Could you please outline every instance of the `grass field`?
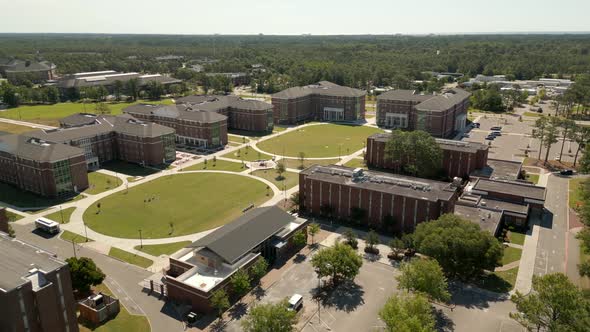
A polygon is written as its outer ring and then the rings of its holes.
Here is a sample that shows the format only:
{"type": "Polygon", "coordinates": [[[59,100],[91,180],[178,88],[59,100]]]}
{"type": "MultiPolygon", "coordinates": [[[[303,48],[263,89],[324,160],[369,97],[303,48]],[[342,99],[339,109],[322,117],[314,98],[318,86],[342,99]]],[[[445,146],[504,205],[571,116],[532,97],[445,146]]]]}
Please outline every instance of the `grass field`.
{"type": "MultiPolygon", "coordinates": [[[[80,243],[87,243],[85,235],[81,235],[65,230],[61,233],[60,238],[62,239],[69,242],[80,243]]],[[[88,237],[88,242],[92,242],[93,240],[89,238],[88,237]]]]}
{"type": "Polygon", "coordinates": [[[255,150],[250,147],[245,147],[222,155],[222,157],[239,160],[249,161],[262,160],[269,160],[273,158],[273,156],[263,153],[259,152],[255,150]]]}
{"type": "MultiPolygon", "coordinates": [[[[0,122],[0,132],[6,132],[14,134],[18,134],[34,130],[36,129],[27,126],[24,126],[13,124],[2,122],[0,122]]],[[[0,114],[1,116],[1,111],[0,114]]]]}
{"type": "Polygon", "coordinates": [[[142,249],[140,246],[135,246],[134,249],[141,251],[154,256],[166,255],[170,255],[183,248],[192,242],[190,241],[184,241],[178,242],[163,244],[155,245],[144,245],[142,249]]]}
{"type": "MultiPolygon", "coordinates": [[[[334,164],[340,161],[337,157],[333,159],[328,159],[312,160],[306,159],[303,163],[303,167],[306,168],[310,166],[315,164],[322,165],[327,165],[334,164]]],[[[283,159],[278,162],[283,162],[287,168],[300,169],[301,165],[301,161],[297,159],[283,159]]]]}
{"type": "MultiPolygon", "coordinates": [[[[148,321],[145,316],[135,315],[131,315],[121,302],[120,312],[113,318],[97,326],[88,322],[78,321],[79,328],[81,332],[117,332],[121,331],[130,332],[149,332],[151,329],[148,321]]],[[[105,284],[100,284],[100,285],[93,287],[96,294],[99,292],[109,295],[113,295],[111,291],[105,284]]]]}
{"type": "Polygon", "coordinates": [[[504,265],[520,260],[522,253],[522,249],[514,248],[509,246],[504,248],[504,254],[502,258],[502,262],[500,262],[504,265]]]}
{"type": "Polygon", "coordinates": [[[540,117],[544,115],[542,113],[532,112],[524,112],[523,114],[524,116],[533,117],[540,117]]]}
{"type": "Polygon", "coordinates": [[[139,266],[143,268],[147,268],[153,264],[153,261],[147,258],[125,251],[115,247],[111,247],[108,255],[126,262],[132,264],[139,266]]]}
{"type": "Polygon", "coordinates": [[[221,171],[240,172],[244,171],[247,168],[242,168],[242,163],[223,160],[217,160],[214,164],[211,159],[208,159],[207,164],[201,163],[182,169],[184,171],[207,170],[217,170],[221,171]]]}
{"type": "Polygon", "coordinates": [[[362,159],[355,158],[344,164],[344,166],[345,166],[353,168],[361,168],[368,169],[368,168],[365,164],[364,160],[362,159]]]}
{"type": "MultiPolygon", "coordinates": [[[[59,125],[58,120],[72,114],[83,112],[88,113],[94,113],[96,105],[95,103],[68,102],[49,105],[21,106],[21,107],[9,109],[0,113],[0,117],[25,121],[47,125],[55,126],[59,125]]],[[[161,101],[139,101],[132,103],[120,102],[122,103],[107,103],[113,115],[121,114],[123,109],[131,105],[142,102],[150,103],[173,104],[169,98],[161,101]]]]}
{"type": "MultiPolygon", "coordinates": [[[[46,207],[61,204],[72,200],[76,198],[62,199],[55,199],[43,197],[34,194],[20,189],[5,183],[0,183],[0,207],[2,206],[1,202],[23,208],[46,207]]],[[[84,197],[82,196],[76,196],[79,197],[84,197]]]]}
{"type": "Polygon", "coordinates": [[[489,290],[494,292],[503,293],[508,292],[514,288],[515,283],[519,268],[517,267],[506,271],[489,273],[477,279],[476,279],[475,283],[478,287],[489,290]]]}
{"type": "Polygon", "coordinates": [[[368,136],[382,131],[373,127],[329,124],[324,124],[320,125],[308,126],[256,144],[260,149],[273,154],[297,157],[299,152],[304,152],[307,158],[320,157],[329,157],[344,156],[360,150],[364,145],[368,136]]]}
{"type": "Polygon", "coordinates": [[[249,140],[248,138],[244,136],[240,136],[228,135],[228,142],[231,142],[236,143],[241,145],[242,144],[249,142],[249,140]],[[245,137],[245,141],[244,143],[244,139],[245,137]]]}
{"type": "Polygon", "coordinates": [[[287,190],[299,184],[299,173],[287,172],[283,173],[284,180],[278,180],[278,173],[273,169],[269,170],[258,170],[251,173],[251,175],[257,176],[265,179],[275,184],[280,190],[284,190],[285,185],[287,190]]]}
{"type": "Polygon", "coordinates": [[[129,189],[128,193],[124,191],[113,194],[99,201],[102,205],[99,212],[96,203],[85,211],[84,218],[88,226],[94,230],[107,235],[125,238],[139,238],[138,229],[142,229],[143,238],[160,238],[190,234],[210,229],[225,224],[242,214],[242,210],[251,204],[258,205],[266,200],[266,185],[260,181],[237,175],[214,173],[190,173],[163,177],[129,189]]]}
{"type": "Polygon", "coordinates": [[[44,216],[44,217],[57,222],[60,223],[69,223],[70,221],[71,214],[73,213],[76,208],[75,207],[71,207],[69,208],[61,210],[63,211],[58,211],[44,216]],[[62,219],[62,214],[63,216],[63,222],[62,219]]]}
{"type": "Polygon", "coordinates": [[[537,184],[539,180],[539,174],[526,173],[526,180],[531,182],[535,184],[537,184]]]}
{"type": "Polygon", "coordinates": [[[575,208],[579,205],[582,204],[580,185],[585,179],[586,178],[573,178],[569,180],[569,204],[570,208],[575,208]]]}
{"type": "Polygon", "coordinates": [[[133,177],[142,177],[150,175],[160,171],[152,168],[143,167],[139,165],[122,161],[112,161],[101,165],[101,168],[107,170],[114,172],[119,173],[133,177]]]}
{"type": "Polygon", "coordinates": [[[23,217],[19,215],[9,211],[6,211],[6,215],[8,219],[9,222],[14,222],[19,220],[23,218],[23,217]]]}
{"type": "Polygon", "coordinates": [[[97,172],[89,172],[88,175],[89,184],[89,188],[84,191],[84,193],[93,195],[101,193],[115,188],[122,184],[122,181],[116,177],[97,172]]]}
{"type": "Polygon", "coordinates": [[[514,231],[509,231],[508,236],[510,240],[510,244],[511,243],[522,245],[524,244],[526,234],[514,231]]]}

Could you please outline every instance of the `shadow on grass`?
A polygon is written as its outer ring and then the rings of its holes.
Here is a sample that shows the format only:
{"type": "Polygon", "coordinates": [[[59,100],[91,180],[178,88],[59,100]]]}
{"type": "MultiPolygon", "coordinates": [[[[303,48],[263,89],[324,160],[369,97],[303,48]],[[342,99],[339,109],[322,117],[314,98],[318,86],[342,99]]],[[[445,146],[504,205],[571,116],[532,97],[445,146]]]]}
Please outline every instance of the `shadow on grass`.
{"type": "Polygon", "coordinates": [[[143,167],[137,164],[130,163],[122,161],[111,161],[101,165],[101,168],[107,170],[118,173],[124,174],[129,176],[138,177],[144,177],[159,172],[156,169],[143,167]]]}

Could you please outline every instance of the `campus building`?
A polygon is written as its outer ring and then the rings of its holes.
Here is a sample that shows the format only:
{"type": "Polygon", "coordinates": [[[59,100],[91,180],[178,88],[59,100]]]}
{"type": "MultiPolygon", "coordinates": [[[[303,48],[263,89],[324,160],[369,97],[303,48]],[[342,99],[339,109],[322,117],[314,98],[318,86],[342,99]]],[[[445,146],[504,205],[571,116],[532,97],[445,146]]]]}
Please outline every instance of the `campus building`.
{"type": "Polygon", "coordinates": [[[459,196],[457,184],[372,171],[365,171],[359,168],[355,169],[336,165],[324,166],[315,165],[303,170],[300,174],[299,188],[300,202],[300,209],[306,213],[347,220],[366,225],[371,228],[380,229],[395,233],[409,232],[413,231],[418,223],[438,218],[442,214],[453,212],[455,203],[459,196]]]}
{"type": "Polygon", "coordinates": [[[378,126],[386,128],[409,130],[422,130],[427,132],[436,137],[443,138],[447,138],[451,136],[456,132],[462,130],[466,125],[468,107],[470,94],[464,90],[456,88],[447,90],[440,94],[428,94],[410,90],[394,90],[381,94],[377,98],[376,122],[378,126]]]}
{"type": "Polygon", "coordinates": [[[116,116],[99,116],[92,114],[76,114],[61,120],[61,128],[49,130],[37,130],[18,135],[0,135],[0,176],[0,181],[8,183],[22,189],[47,197],[67,197],[88,187],[87,170],[99,168],[102,163],[114,160],[120,160],[145,165],[158,165],[175,160],[174,129],[138,120],[128,115],[116,116]]]}
{"type": "Polygon", "coordinates": [[[0,318],[0,331],[31,332],[56,331],[73,332],[79,331],[77,322],[76,309],[69,268],[67,264],[56,259],[54,255],[21,241],[13,239],[4,234],[0,233],[0,297],[0,307],[2,311],[0,318]]]}
{"type": "Polygon", "coordinates": [[[170,266],[166,274],[166,286],[167,298],[179,304],[190,305],[195,312],[211,312],[213,309],[210,302],[212,294],[219,289],[226,289],[230,293],[229,283],[232,275],[240,269],[247,269],[260,259],[265,259],[270,263],[286,259],[292,253],[293,245],[292,236],[299,230],[306,232],[307,221],[293,216],[276,207],[276,206],[252,209],[232,222],[223,226],[204,237],[194,242],[182,250],[170,257],[170,266]]]}
{"type": "Polygon", "coordinates": [[[15,83],[26,80],[34,83],[38,83],[56,79],[56,65],[47,61],[36,61],[12,59],[0,59],[0,74],[5,77],[11,82],[15,83]]]}
{"type": "Polygon", "coordinates": [[[174,128],[175,132],[175,142],[179,144],[194,146],[204,149],[217,149],[222,147],[227,144],[227,116],[210,111],[201,109],[187,105],[167,105],[145,104],[137,104],[125,108],[123,112],[139,119],[156,123],[170,128],[174,128]]]}
{"type": "Polygon", "coordinates": [[[232,95],[223,96],[215,95],[207,95],[203,96],[197,95],[193,95],[177,99],[177,104],[189,106],[192,110],[199,110],[215,112],[227,116],[227,125],[228,129],[241,130],[259,132],[272,132],[274,126],[272,105],[261,101],[244,99],[240,97],[232,95]]]}
{"type": "Polygon", "coordinates": [[[301,87],[292,87],[272,95],[272,101],[275,123],[280,124],[294,124],[312,120],[319,121],[352,122],[359,120],[364,120],[365,114],[365,100],[366,92],[362,90],[342,86],[326,81],[322,81],[315,84],[301,87]]]}
{"type": "MultiPolygon", "coordinates": [[[[443,139],[435,139],[443,153],[442,163],[441,167],[449,178],[459,177],[464,178],[476,170],[481,170],[485,169],[488,163],[488,146],[481,143],[443,139]]],[[[365,158],[367,166],[383,169],[393,169],[397,163],[391,159],[386,157],[385,150],[387,142],[391,139],[391,134],[383,133],[378,133],[367,138],[365,158]]]]}
{"type": "Polygon", "coordinates": [[[80,90],[81,88],[102,86],[111,92],[116,82],[118,81],[124,84],[132,79],[136,79],[138,84],[138,88],[142,88],[146,86],[151,82],[157,82],[163,85],[167,85],[179,83],[183,82],[177,79],[159,74],[142,74],[135,72],[119,72],[112,70],[105,70],[107,71],[85,72],[68,75],[60,79],[57,83],[57,87],[61,89],[63,93],[68,90],[80,90]]]}

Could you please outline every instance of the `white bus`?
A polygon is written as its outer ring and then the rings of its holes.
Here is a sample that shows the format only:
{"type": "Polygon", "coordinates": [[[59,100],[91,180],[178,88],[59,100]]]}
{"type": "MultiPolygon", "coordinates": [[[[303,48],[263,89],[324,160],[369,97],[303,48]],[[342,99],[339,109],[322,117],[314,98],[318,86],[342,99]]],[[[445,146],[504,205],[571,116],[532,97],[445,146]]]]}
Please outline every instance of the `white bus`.
{"type": "Polygon", "coordinates": [[[60,227],[58,223],[54,221],[50,220],[46,218],[40,218],[36,219],[35,224],[36,228],[41,230],[50,234],[56,234],[60,232],[60,227]]]}

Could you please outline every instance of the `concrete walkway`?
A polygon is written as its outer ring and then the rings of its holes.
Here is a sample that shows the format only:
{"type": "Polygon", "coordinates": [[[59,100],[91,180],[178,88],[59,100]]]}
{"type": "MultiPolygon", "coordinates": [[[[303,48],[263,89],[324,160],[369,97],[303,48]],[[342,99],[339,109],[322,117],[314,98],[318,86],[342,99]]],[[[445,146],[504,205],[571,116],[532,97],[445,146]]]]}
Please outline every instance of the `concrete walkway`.
{"type": "Polygon", "coordinates": [[[512,294],[518,291],[523,294],[527,294],[531,291],[532,285],[532,279],[534,272],[537,247],[540,231],[540,224],[541,220],[536,216],[531,219],[531,226],[525,237],[521,258],[518,264],[519,268],[514,289],[510,293],[512,294]]]}
{"type": "Polygon", "coordinates": [[[23,121],[10,119],[4,118],[0,118],[0,122],[17,125],[29,127],[36,129],[45,129],[47,130],[53,129],[57,128],[55,127],[39,124],[23,121]]]}

